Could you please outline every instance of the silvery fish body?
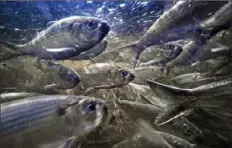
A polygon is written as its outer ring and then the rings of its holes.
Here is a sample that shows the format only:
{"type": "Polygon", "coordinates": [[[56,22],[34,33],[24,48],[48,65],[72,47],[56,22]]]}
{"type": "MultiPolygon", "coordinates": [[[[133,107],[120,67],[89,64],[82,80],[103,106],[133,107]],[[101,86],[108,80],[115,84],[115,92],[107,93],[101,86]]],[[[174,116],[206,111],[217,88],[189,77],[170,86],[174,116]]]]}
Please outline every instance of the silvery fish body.
{"type": "MultiPolygon", "coordinates": [[[[76,137],[77,139],[87,134],[97,127],[103,120],[107,114],[107,108],[101,100],[83,96],[75,96],[55,95],[53,96],[44,96],[30,97],[24,100],[18,101],[8,104],[1,104],[1,115],[0,138],[0,144],[2,148],[41,148],[54,143],[60,143],[60,141],[66,142],[70,137],[76,137]]],[[[57,147],[61,145],[55,146],[57,147]]]]}
{"type": "Polygon", "coordinates": [[[153,24],[141,38],[136,42],[125,46],[120,48],[120,50],[125,50],[124,48],[126,47],[130,49],[132,54],[132,60],[130,57],[130,63],[135,67],[141,54],[145,49],[146,48],[153,45],[161,44],[166,42],[180,39],[186,36],[186,32],[192,30],[189,28],[193,28],[193,24],[192,26],[193,21],[191,21],[191,23],[187,25],[179,25],[177,29],[177,27],[173,27],[173,24],[178,23],[178,20],[179,21],[184,18],[189,14],[196,8],[201,5],[205,3],[204,1],[192,1],[188,0],[186,1],[179,1],[175,4],[167,11],[162,14],[153,24]],[[168,36],[164,35],[168,33],[168,36]]]}
{"type": "MultiPolygon", "coordinates": [[[[226,31],[231,27],[231,8],[230,10],[232,3],[230,2],[226,4],[212,15],[210,18],[203,21],[201,23],[194,33],[194,37],[190,39],[188,43],[183,46],[183,51],[178,57],[171,61],[167,64],[167,68],[170,70],[172,68],[176,66],[184,65],[188,65],[196,61],[197,60],[203,61],[220,56],[227,55],[230,51],[231,49],[226,47],[222,48],[218,48],[216,42],[224,42],[229,39],[231,35],[230,31],[226,31]],[[212,46],[216,46],[216,50],[215,47],[212,46]]],[[[230,44],[230,40],[229,42],[227,41],[227,44],[230,44]]]]}
{"type": "Polygon", "coordinates": [[[45,30],[38,33],[37,37],[32,40],[28,43],[21,45],[14,45],[14,44],[1,41],[1,50],[2,54],[0,60],[4,60],[12,58],[17,56],[26,55],[34,56],[43,59],[64,60],[75,56],[90,49],[99,43],[108,33],[110,29],[107,23],[100,19],[92,17],[86,17],[72,16],[56,21],[52,22],[50,26],[45,30]],[[3,52],[8,51],[5,53],[3,52]]]}
{"type": "Polygon", "coordinates": [[[232,92],[231,90],[232,86],[232,79],[230,78],[224,78],[226,79],[216,81],[211,83],[199,86],[191,89],[187,88],[181,88],[170,85],[167,85],[162,83],[156,82],[158,81],[147,80],[147,82],[152,89],[158,88],[163,90],[167,92],[169,92],[173,95],[180,96],[215,96],[230,95],[232,92]]]}

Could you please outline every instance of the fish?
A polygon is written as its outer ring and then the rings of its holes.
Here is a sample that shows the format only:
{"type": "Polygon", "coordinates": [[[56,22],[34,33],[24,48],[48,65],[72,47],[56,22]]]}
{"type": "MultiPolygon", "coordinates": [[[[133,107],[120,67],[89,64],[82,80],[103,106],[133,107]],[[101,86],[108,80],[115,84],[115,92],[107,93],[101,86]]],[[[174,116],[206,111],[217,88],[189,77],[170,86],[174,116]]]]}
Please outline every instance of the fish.
{"type": "MultiPolygon", "coordinates": [[[[181,31],[178,31],[178,35],[175,34],[175,32],[173,36],[170,36],[172,35],[166,36],[162,34],[170,34],[170,31],[174,24],[178,21],[184,18],[189,14],[196,8],[201,5],[205,3],[204,1],[192,1],[186,0],[188,1],[179,1],[174,4],[169,10],[164,12],[152,25],[147,31],[139,40],[134,43],[120,47],[120,48],[117,49],[122,52],[126,49],[124,48],[129,48],[129,52],[131,57],[130,61],[132,65],[133,68],[135,68],[139,58],[141,54],[145,49],[146,48],[152,45],[156,45],[175,40],[179,39],[182,37],[187,36],[185,30],[183,36],[179,34],[183,32],[181,31]]],[[[182,29],[179,30],[183,30],[188,27],[184,26],[184,27],[182,25],[182,29]]]]}
{"type": "Polygon", "coordinates": [[[10,71],[10,69],[8,68],[6,63],[0,63],[0,68],[1,70],[10,71]]]}
{"type": "Polygon", "coordinates": [[[97,64],[92,64],[86,67],[79,69],[74,70],[79,74],[81,80],[79,85],[76,86],[76,87],[69,91],[69,93],[76,94],[84,93],[89,94],[97,90],[104,89],[109,89],[121,87],[128,84],[129,83],[134,80],[135,76],[133,72],[126,68],[116,65],[118,64],[110,63],[95,63],[97,64]]]}
{"type": "Polygon", "coordinates": [[[52,22],[50,26],[44,30],[39,33],[36,37],[29,42],[24,44],[18,45],[8,42],[0,41],[0,51],[1,49],[0,61],[9,59],[20,56],[27,55],[35,57],[46,60],[64,60],[78,55],[90,49],[101,42],[108,33],[110,29],[109,25],[104,21],[100,19],[93,17],[73,16],[69,16],[71,17],[64,18],[57,21],[52,22]]]}
{"type": "Polygon", "coordinates": [[[94,58],[102,53],[106,49],[108,42],[104,40],[105,41],[103,41],[96,45],[92,48],[91,49],[84,52],[77,56],[71,58],[68,60],[74,60],[72,61],[79,60],[77,61],[82,60],[89,60],[94,58]]]}
{"type": "Polygon", "coordinates": [[[186,140],[172,134],[166,133],[164,132],[160,132],[161,136],[163,136],[166,141],[172,146],[174,147],[185,148],[198,148],[198,145],[193,143],[191,143],[186,140]]]}
{"type": "Polygon", "coordinates": [[[8,91],[13,91],[15,90],[15,86],[19,84],[22,81],[26,81],[26,79],[31,79],[33,76],[34,75],[30,72],[24,70],[24,66],[23,66],[18,63],[17,64],[19,65],[15,65],[15,63],[8,62],[4,63],[2,62],[0,67],[3,67],[1,68],[0,69],[0,92],[4,92],[10,90],[8,91]],[[21,77],[22,75],[21,79],[18,79],[20,75],[21,77]]]}
{"type": "Polygon", "coordinates": [[[181,138],[171,134],[164,132],[157,131],[150,125],[148,123],[141,119],[137,119],[139,120],[137,121],[139,125],[139,130],[142,136],[143,136],[148,140],[152,142],[157,145],[161,145],[158,147],[173,148],[171,147],[186,148],[195,148],[199,147],[195,144],[189,142],[181,138]]]}
{"type": "Polygon", "coordinates": [[[149,124],[142,119],[140,117],[137,121],[137,122],[139,126],[138,131],[139,129],[139,134],[149,141],[153,143],[156,147],[167,148],[172,148],[172,146],[158,133],[160,132],[155,132],[155,131],[150,124],[149,124]]]}
{"type": "Polygon", "coordinates": [[[207,84],[217,81],[222,80],[228,78],[228,75],[224,74],[211,74],[209,77],[209,74],[195,73],[187,73],[189,74],[185,74],[172,78],[171,81],[174,85],[183,87],[187,87],[191,88],[196,87],[207,84]]]}
{"type": "Polygon", "coordinates": [[[126,138],[123,140],[114,145],[112,148],[124,148],[133,147],[140,148],[147,147],[145,148],[150,148],[154,145],[149,145],[152,143],[150,143],[140,135],[136,133],[136,135],[135,133],[132,137],[126,138]]]}
{"type": "Polygon", "coordinates": [[[158,79],[164,77],[165,75],[165,73],[161,67],[155,66],[148,66],[144,67],[137,67],[134,69],[135,79],[133,81],[134,83],[142,85],[146,85],[146,83],[147,82],[143,81],[153,76],[158,79]]]}
{"type": "Polygon", "coordinates": [[[220,57],[220,56],[230,58],[231,47],[230,47],[227,45],[220,44],[220,42],[227,40],[232,37],[232,29],[228,29],[230,30],[223,30],[219,32],[211,38],[208,42],[197,54],[197,60],[200,61],[204,61],[215,58],[220,57]]]}
{"type": "MultiPolygon", "coordinates": [[[[196,62],[199,52],[204,53],[204,51],[211,50],[211,46],[215,43],[211,41],[212,38],[215,42],[215,40],[219,40],[221,37],[221,35],[227,35],[229,34],[222,31],[230,28],[231,26],[230,18],[231,10],[230,11],[231,6],[231,2],[229,2],[226,4],[212,15],[210,18],[203,21],[200,24],[195,30],[191,38],[188,38],[189,42],[185,44],[182,48],[183,48],[183,51],[178,57],[171,61],[167,63],[166,68],[167,68],[169,72],[173,67],[183,65],[188,65],[192,63],[196,62]],[[219,18],[218,16],[224,16],[219,18]],[[205,47],[203,51],[201,50],[205,47]]],[[[219,54],[213,54],[212,50],[211,53],[209,57],[213,56],[217,56],[219,54]]],[[[223,49],[224,53],[226,49],[223,49]]],[[[205,56],[207,56],[206,53],[205,56]]],[[[200,57],[203,58],[203,56],[200,57]]],[[[220,50],[219,53],[221,52],[220,50]]],[[[206,52],[209,53],[211,52],[206,52]]]]}
{"type": "MultiPolygon", "coordinates": [[[[190,100],[188,103],[191,105],[184,105],[184,103],[180,104],[174,103],[174,105],[171,103],[161,104],[159,103],[155,104],[149,103],[151,104],[143,104],[143,103],[124,100],[118,99],[116,102],[120,109],[129,117],[132,121],[136,121],[137,119],[141,118],[147,121],[156,126],[159,130],[171,132],[171,130],[174,134],[177,133],[181,134],[188,137],[190,139],[201,135],[202,133],[200,129],[181,115],[187,115],[188,111],[191,111],[191,107],[194,107],[194,104],[191,104],[190,100]],[[187,111],[185,112],[185,109],[184,112],[185,114],[182,114],[178,115],[180,110],[179,109],[181,105],[185,107],[187,111]],[[138,112],[135,115],[134,112],[138,112]]],[[[121,98],[125,99],[125,96],[121,98]]],[[[162,101],[161,98],[160,101],[162,101]]]]}
{"type": "Polygon", "coordinates": [[[36,75],[35,73],[31,73],[30,68],[30,67],[21,69],[21,72],[17,71],[15,72],[19,74],[16,77],[17,80],[22,82],[20,83],[16,83],[14,87],[15,87],[14,91],[23,91],[33,93],[41,93],[48,92],[45,94],[53,94],[58,90],[62,90],[71,89],[78,85],[80,81],[80,76],[73,70],[58,63],[54,61],[44,60],[38,59],[31,62],[34,67],[42,72],[42,74],[36,75]],[[25,79],[24,81],[24,77],[26,73],[28,73],[32,75],[32,77],[27,77],[26,81],[25,79]],[[29,81],[29,84],[27,84],[27,81],[29,81]],[[30,81],[32,82],[30,85],[30,81]]]}
{"type": "MultiPolygon", "coordinates": [[[[164,45],[173,43],[176,45],[182,45],[182,46],[188,42],[188,41],[184,40],[186,39],[182,39],[180,40],[172,41],[164,43],[160,45],[156,45],[148,47],[142,52],[138,62],[140,62],[137,64],[147,63],[147,62],[152,60],[154,59],[158,59],[168,56],[172,50],[168,49],[170,48],[166,48],[164,47],[168,47],[170,46],[166,46],[164,45]]],[[[173,45],[171,49],[173,49],[176,47],[174,46],[173,45]]]]}
{"type": "Polygon", "coordinates": [[[231,14],[232,10],[231,9],[232,3],[231,1],[227,1],[227,3],[225,4],[210,17],[205,21],[204,21],[200,24],[202,28],[206,29],[213,28],[220,26],[225,23],[228,22],[228,19],[231,19],[231,14]]]}
{"type": "Polygon", "coordinates": [[[221,80],[207,84],[197,87],[191,89],[185,88],[181,88],[169,85],[166,85],[155,81],[149,80],[147,80],[148,85],[153,89],[153,88],[157,87],[168,92],[169,92],[174,95],[181,96],[215,96],[230,95],[232,92],[232,79],[230,78],[226,78],[228,79],[221,80]]]}
{"type": "Polygon", "coordinates": [[[142,118],[145,119],[145,120],[153,122],[156,117],[157,117],[160,112],[162,108],[161,107],[157,105],[158,106],[148,104],[144,104],[131,101],[117,99],[116,102],[120,109],[122,109],[129,117],[130,118],[134,121],[140,117],[144,117],[142,118]],[[136,111],[136,115],[135,113],[136,111]]]}
{"type": "Polygon", "coordinates": [[[157,105],[161,106],[165,106],[167,103],[166,101],[155,96],[153,92],[152,91],[149,86],[145,85],[141,85],[131,82],[129,84],[122,87],[118,89],[120,95],[119,96],[125,99],[125,97],[127,101],[134,101],[138,103],[150,104],[153,105],[157,106],[157,105]]]}
{"type": "Polygon", "coordinates": [[[192,72],[195,70],[189,67],[187,67],[180,69],[174,69],[171,74],[170,72],[169,75],[167,75],[166,71],[167,70],[163,67],[153,66],[145,66],[143,67],[136,67],[135,69],[131,69],[131,72],[132,70],[135,76],[135,80],[134,78],[133,83],[135,83],[141,85],[147,85],[146,81],[144,80],[151,78],[157,80],[166,80],[167,78],[167,76],[169,77],[174,77],[178,75],[187,71],[192,72]]]}
{"type": "Polygon", "coordinates": [[[172,124],[175,128],[179,128],[185,135],[190,136],[188,139],[192,140],[197,137],[202,135],[204,133],[198,128],[200,127],[198,127],[187,119],[184,117],[182,116],[180,117],[176,120],[172,120],[172,124]]]}
{"type": "Polygon", "coordinates": [[[84,147],[90,147],[88,148],[94,147],[98,147],[105,148],[112,147],[114,144],[119,142],[120,141],[125,139],[126,137],[126,136],[122,130],[122,128],[126,128],[124,126],[106,125],[102,126],[101,127],[101,128],[96,129],[96,130],[84,138],[86,139],[82,141],[80,141],[81,146],[84,147]]]}
{"type": "MultiPolygon", "coordinates": [[[[114,145],[112,148],[130,148],[128,147],[133,148],[131,147],[136,148],[145,148],[143,147],[149,148],[153,148],[158,146],[160,148],[173,148],[171,147],[165,147],[168,145],[161,145],[163,144],[162,142],[156,143],[152,142],[148,140],[143,136],[139,133],[134,134],[132,137],[127,138],[124,140],[114,145]]],[[[161,139],[159,137],[159,139],[157,141],[161,139]]]]}
{"type": "Polygon", "coordinates": [[[212,72],[213,73],[221,75],[227,75],[231,74],[232,64],[231,62],[226,63],[224,66],[224,64],[218,69],[212,72]]]}
{"type": "Polygon", "coordinates": [[[222,42],[225,40],[226,40],[231,37],[231,29],[227,29],[229,30],[222,30],[217,33],[205,41],[205,43],[201,44],[200,42],[200,44],[196,41],[193,40],[183,46],[183,50],[184,50],[180,55],[171,61],[166,64],[166,68],[170,70],[172,68],[176,66],[187,65],[189,65],[195,62],[200,62],[216,58],[221,56],[229,59],[230,57],[231,48],[226,45],[224,45],[217,42],[222,42]]]}
{"type": "Polygon", "coordinates": [[[150,61],[146,63],[140,64],[140,66],[156,66],[165,67],[166,63],[167,63],[172,60],[174,59],[183,51],[182,46],[177,43],[167,42],[169,43],[164,43],[162,47],[163,51],[166,52],[164,51],[169,51],[170,53],[166,56],[164,56],[164,58],[157,60],[158,59],[152,60],[150,60],[150,61]]]}
{"type": "Polygon", "coordinates": [[[182,84],[180,85],[187,83],[195,81],[197,78],[201,78],[202,76],[202,74],[198,72],[194,72],[196,73],[192,73],[182,74],[178,76],[171,79],[171,81],[175,83],[176,84],[177,83],[178,84],[182,84]]]}
{"type": "MultiPolygon", "coordinates": [[[[1,106],[1,110],[0,143],[3,148],[28,148],[39,148],[44,147],[53,143],[59,143],[63,141],[65,145],[69,145],[71,143],[70,139],[75,139],[80,140],[80,138],[87,135],[104,122],[105,118],[107,117],[108,109],[105,103],[100,99],[85,96],[59,95],[55,95],[51,96],[47,95],[42,96],[30,97],[24,100],[18,101],[7,105],[1,106]]],[[[56,147],[61,145],[57,145],[56,147]]]]}
{"type": "Polygon", "coordinates": [[[43,60],[38,60],[37,62],[36,60],[35,66],[44,72],[49,71],[53,71],[57,72],[58,75],[61,81],[55,84],[46,85],[45,84],[44,89],[71,89],[75,87],[75,86],[79,84],[80,80],[80,76],[73,70],[64,66],[63,65],[56,62],[43,60]]]}

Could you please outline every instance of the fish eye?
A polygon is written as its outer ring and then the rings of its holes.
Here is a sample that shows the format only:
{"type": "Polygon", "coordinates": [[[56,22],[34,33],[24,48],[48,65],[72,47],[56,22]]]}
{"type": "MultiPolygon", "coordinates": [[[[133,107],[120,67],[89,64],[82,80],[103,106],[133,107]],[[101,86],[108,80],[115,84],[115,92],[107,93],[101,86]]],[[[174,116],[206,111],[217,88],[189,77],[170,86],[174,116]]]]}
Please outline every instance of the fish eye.
{"type": "Polygon", "coordinates": [[[124,79],[128,74],[128,72],[124,70],[122,70],[121,69],[120,74],[124,79]]]}
{"type": "Polygon", "coordinates": [[[85,110],[88,112],[91,112],[96,111],[96,103],[92,102],[91,102],[86,106],[85,110]]]}
{"type": "Polygon", "coordinates": [[[95,30],[98,26],[98,23],[94,21],[88,21],[86,25],[87,25],[87,29],[91,30],[95,30]]]}
{"type": "Polygon", "coordinates": [[[96,108],[95,104],[91,103],[92,104],[88,105],[88,107],[91,111],[95,111],[96,109],[96,108]]]}
{"type": "Polygon", "coordinates": [[[0,64],[4,67],[7,67],[7,64],[6,63],[2,63],[0,64]]]}

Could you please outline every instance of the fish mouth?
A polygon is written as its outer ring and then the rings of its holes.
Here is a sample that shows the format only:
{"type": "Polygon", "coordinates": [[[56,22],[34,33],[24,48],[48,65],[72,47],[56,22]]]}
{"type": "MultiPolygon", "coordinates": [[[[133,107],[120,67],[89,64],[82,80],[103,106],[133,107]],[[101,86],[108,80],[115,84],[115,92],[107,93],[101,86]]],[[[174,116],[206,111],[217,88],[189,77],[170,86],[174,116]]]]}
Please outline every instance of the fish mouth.
{"type": "Polygon", "coordinates": [[[100,33],[102,33],[102,39],[107,35],[110,30],[110,26],[105,22],[102,22],[102,23],[99,29],[100,33]]]}
{"type": "Polygon", "coordinates": [[[132,73],[129,77],[129,81],[133,81],[135,77],[134,73],[133,75],[132,73]]]}
{"type": "Polygon", "coordinates": [[[102,43],[104,47],[107,46],[108,42],[106,40],[102,40],[102,43]]]}

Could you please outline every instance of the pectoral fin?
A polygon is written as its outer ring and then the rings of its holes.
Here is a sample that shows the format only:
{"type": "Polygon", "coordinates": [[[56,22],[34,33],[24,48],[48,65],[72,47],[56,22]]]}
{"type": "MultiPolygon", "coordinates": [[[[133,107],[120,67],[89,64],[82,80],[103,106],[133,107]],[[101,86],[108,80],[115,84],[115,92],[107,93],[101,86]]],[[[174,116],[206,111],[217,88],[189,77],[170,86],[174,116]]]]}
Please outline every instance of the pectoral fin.
{"type": "Polygon", "coordinates": [[[47,23],[47,27],[49,27],[58,21],[51,21],[47,23]]]}

